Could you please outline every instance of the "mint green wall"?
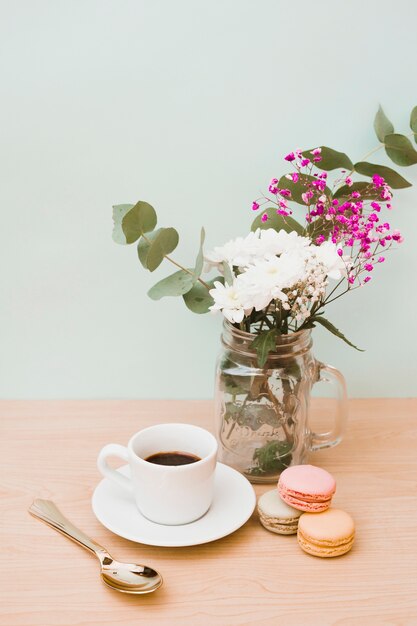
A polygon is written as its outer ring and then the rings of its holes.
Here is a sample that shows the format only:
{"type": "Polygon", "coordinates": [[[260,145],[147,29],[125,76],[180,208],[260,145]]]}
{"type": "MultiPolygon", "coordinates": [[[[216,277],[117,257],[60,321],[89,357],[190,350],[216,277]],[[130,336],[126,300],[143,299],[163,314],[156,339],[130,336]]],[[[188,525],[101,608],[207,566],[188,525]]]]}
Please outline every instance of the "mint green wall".
{"type": "MultiPolygon", "coordinates": [[[[118,247],[111,239],[111,204],[145,199],[156,206],[162,223],[175,226],[182,237],[176,257],[187,264],[195,256],[201,224],[206,226],[208,245],[219,244],[250,229],[252,199],[284,168],[280,156],[294,148],[327,144],[359,159],[376,145],[371,123],[379,101],[401,132],[406,132],[409,112],[416,103],[417,5],[411,1],[287,2],[281,1],[109,0],[20,0],[3,3],[0,27],[2,125],[0,146],[1,194],[0,264],[2,279],[0,370],[0,396],[24,398],[153,397],[210,398],[221,318],[191,315],[180,300],[150,301],[145,291],[171,269],[165,266],[151,276],[137,264],[135,247],[118,247]]],[[[416,394],[416,326],[417,186],[397,193],[391,221],[404,232],[406,243],[379,269],[370,285],[335,304],[327,316],[366,352],[361,355],[322,330],[316,332],[316,355],[344,371],[351,396],[407,396],[416,394]]],[[[402,173],[417,185],[417,168],[402,173]]]]}

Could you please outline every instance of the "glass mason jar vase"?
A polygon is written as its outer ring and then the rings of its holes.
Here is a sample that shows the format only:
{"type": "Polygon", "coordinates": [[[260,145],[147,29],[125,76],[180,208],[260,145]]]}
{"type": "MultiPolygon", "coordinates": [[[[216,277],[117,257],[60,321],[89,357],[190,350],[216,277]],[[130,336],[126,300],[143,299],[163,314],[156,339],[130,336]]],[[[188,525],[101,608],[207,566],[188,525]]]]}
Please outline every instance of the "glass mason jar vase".
{"type": "Polygon", "coordinates": [[[259,366],[256,353],[249,347],[255,335],[239,330],[225,319],[222,337],[223,349],[219,357],[217,365],[215,403],[216,409],[216,433],[219,443],[219,460],[233,467],[245,475],[251,482],[262,483],[276,482],[281,472],[288,466],[305,463],[309,452],[336,445],[341,441],[347,415],[347,397],[344,376],[336,369],[318,361],[313,357],[311,330],[305,330],[277,337],[275,351],[270,353],[264,367],[259,366]],[[338,401],[333,430],[326,433],[313,433],[309,427],[309,415],[310,395],[312,387],[318,381],[336,384],[338,401]]]}

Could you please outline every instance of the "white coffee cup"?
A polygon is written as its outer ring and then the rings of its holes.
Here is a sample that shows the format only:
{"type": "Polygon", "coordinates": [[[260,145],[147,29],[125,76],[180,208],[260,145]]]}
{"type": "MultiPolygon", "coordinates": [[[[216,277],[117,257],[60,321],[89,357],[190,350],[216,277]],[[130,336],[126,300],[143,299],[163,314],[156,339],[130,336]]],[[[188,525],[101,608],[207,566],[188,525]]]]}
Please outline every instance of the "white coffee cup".
{"type": "Polygon", "coordinates": [[[167,525],[177,525],[189,523],[203,516],[210,507],[213,497],[214,472],[216,466],[217,442],[214,436],[203,428],[188,424],[174,423],[156,425],[143,429],[132,436],[126,447],[118,444],[108,444],[100,451],[97,462],[98,468],[103,475],[131,492],[135,499],[138,509],[145,517],[154,522],[167,525]],[[197,456],[200,460],[185,465],[171,466],[157,464],[144,460],[152,455],[161,452],[174,452],[174,451],[186,453],[197,456]],[[118,456],[130,464],[130,478],[111,468],[106,461],[109,456],[118,456]]]}

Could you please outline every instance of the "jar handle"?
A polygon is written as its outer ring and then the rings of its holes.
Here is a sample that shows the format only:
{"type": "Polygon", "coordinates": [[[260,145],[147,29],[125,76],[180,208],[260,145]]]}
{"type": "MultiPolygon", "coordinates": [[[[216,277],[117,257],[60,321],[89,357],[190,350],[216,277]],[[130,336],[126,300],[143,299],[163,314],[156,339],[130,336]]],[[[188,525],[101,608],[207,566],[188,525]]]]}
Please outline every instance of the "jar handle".
{"type": "Polygon", "coordinates": [[[337,389],[337,412],[335,416],[334,425],[332,430],[324,433],[311,432],[311,440],[310,447],[311,451],[316,451],[325,448],[336,446],[341,442],[346,426],[348,411],[347,394],[345,378],[340,371],[333,367],[317,361],[316,363],[318,376],[316,382],[326,382],[335,385],[337,389]]]}

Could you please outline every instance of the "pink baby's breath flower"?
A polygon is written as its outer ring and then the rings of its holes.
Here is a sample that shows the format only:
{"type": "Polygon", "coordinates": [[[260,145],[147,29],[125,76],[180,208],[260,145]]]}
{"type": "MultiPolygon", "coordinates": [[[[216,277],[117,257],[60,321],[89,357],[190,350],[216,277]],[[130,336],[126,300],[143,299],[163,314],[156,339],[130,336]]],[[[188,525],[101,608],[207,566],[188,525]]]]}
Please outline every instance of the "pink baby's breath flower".
{"type": "Polygon", "coordinates": [[[389,203],[387,203],[386,206],[387,209],[390,210],[392,209],[392,205],[389,203]]]}
{"type": "Polygon", "coordinates": [[[318,163],[318,162],[322,161],[322,157],[320,156],[315,156],[314,158],[313,156],[313,161],[314,163],[318,163]]]}
{"type": "Polygon", "coordinates": [[[294,161],[296,157],[295,156],[294,152],[291,152],[285,156],[284,159],[289,162],[290,162],[294,161]]]}
{"type": "MultiPolygon", "coordinates": [[[[339,259],[339,263],[347,266],[348,287],[363,286],[370,281],[375,265],[385,261],[382,248],[389,249],[394,242],[400,243],[404,240],[399,230],[392,230],[389,222],[382,222],[385,206],[391,210],[392,191],[382,176],[375,174],[369,186],[365,187],[363,194],[356,190],[357,186],[349,170],[343,170],[339,186],[346,185],[349,189],[344,199],[333,199],[326,186],[328,174],[312,166],[312,162],[321,159],[321,149],[317,148],[308,152],[295,150],[284,157],[286,161],[293,162],[293,172],[285,175],[290,188],[282,184],[283,190],[279,186],[279,182],[286,179],[273,178],[269,183],[270,200],[274,201],[276,214],[285,218],[292,214],[289,205],[289,200],[293,199],[291,189],[294,184],[302,185],[300,192],[304,206],[305,225],[314,225],[318,234],[312,238],[316,247],[334,244],[333,249],[339,259]]],[[[260,220],[264,223],[270,219],[264,205],[268,199],[265,195],[265,199],[259,198],[252,203],[252,210],[263,209],[260,220]]]]}
{"type": "Polygon", "coordinates": [[[324,180],[318,180],[320,179],[311,181],[311,185],[320,191],[324,191],[326,187],[326,184],[324,180]]]}
{"type": "Polygon", "coordinates": [[[376,174],[372,177],[372,180],[375,188],[379,188],[383,186],[385,183],[385,182],[384,178],[376,174]]]}

